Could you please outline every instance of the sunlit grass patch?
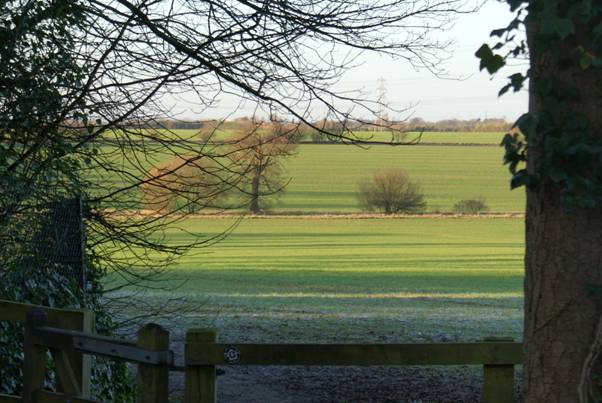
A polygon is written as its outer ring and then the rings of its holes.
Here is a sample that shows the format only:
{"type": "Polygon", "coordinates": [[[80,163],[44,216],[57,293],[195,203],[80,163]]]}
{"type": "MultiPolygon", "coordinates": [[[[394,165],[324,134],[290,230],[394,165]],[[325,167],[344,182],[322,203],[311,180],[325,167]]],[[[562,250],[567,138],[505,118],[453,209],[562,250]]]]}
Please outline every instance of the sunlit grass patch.
{"type": "MultiPolygon", "coordinates": [[[[182,317],[182,326],[216,326],[221,333],[237,339],[250,340],[270,339],[297,340],[373,340],[376,336],[392,340],[435,340],[442,334],[458,340],[473,339],[488,335],[507,335],[519,338],[522,327],[523,225],[521,218],[472,219],[440,218],[409,218],[401,220],[366,219],[359,220],[341,219],[295,219],[243,220],[233,233],[223,241],[185,257],[167,273],[172,280],[162,284],[166,289],[149,290],[145,298],[158,304],[174,297],[185,297],[195,309],[182,317]]],[[[188,232],[211,236],[227,228],[232,221],[226,219],[195,218],[184,222],[188,232]]],[[[191,234],[175,230],[166,235],[175,242],[184,242],[191,234]]]]}

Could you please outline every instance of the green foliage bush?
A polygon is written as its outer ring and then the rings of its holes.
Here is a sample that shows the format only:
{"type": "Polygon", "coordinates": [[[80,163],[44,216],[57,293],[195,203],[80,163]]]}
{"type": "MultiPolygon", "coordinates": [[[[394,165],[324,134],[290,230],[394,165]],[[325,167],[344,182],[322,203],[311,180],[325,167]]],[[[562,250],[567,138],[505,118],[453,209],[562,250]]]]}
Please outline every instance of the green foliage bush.
{"type": "Polygon", "coordinates": [[[474,214],[483,213],[489,211],[489,208],[484,198],[478,197],[479,198],[467,199],[461,200],[453,206],[453,212],[461,214],[474,214]]]}

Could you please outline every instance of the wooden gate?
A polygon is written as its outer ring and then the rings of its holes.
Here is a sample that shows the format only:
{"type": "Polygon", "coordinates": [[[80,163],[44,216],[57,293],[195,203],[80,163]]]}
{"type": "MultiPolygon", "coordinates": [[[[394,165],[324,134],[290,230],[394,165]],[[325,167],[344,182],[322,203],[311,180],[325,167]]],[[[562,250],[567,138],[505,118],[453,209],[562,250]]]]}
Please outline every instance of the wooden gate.
{"type": "Polygon", "coordinates": [[[17,402],[29,403],[34,402],[96,402],[90,399],[90,356],[100,356],[118,360],[122,360],[138,364],[136,398],[137,402],[162,403],[168,401],[168,379],[170,370],[184,370],[173,365],[174,359],[173,353],[169,349],[169,332],[157,324],[148,324],[139,330],[136,342],[100,336],[93,332],[93,314],[87,310],[65,310],[22,304],[0,300],[0,320],[15,322],[24,324],[24,348],[23,389],[22,396],[0,395],[0,403],[17,402]],[[47,351],[51,352],[57,378],[56,393],[43,389],[46,370],[47,351]]]}
{"type": "Polygon", "coordinates": [[[186,403],[216,403],[216,365],[256,365],[260,366],[281,365],[353,366],[422,365],[478,365],[484,368],[483,400],[486,403],[512,403],[514,394],[514,365],[523,363],[522,343],[514,342],[510,339],[490,338],[482,342],[468,343],[375,344],[241,344],[217,343],[217,333],[213,330],[192,329],[187,332],[185,353],[186,371],[186,403]]]}
{"type": "Polygon", "coordinates": [[[222,365],[311,365],[334,366],[409,365],[480,365],[484,369],[483,401],[487,403],[509,403],[513,401],[514,378],[514,366],[522,362],[522,344],[506,339],[492,339],[474,343],[371,344],[252,344],[218,343],[216,330],[207,329],[189,329],[186,335],[185,367],[174,366],[174,354],[169,349],[169,332],[159,325],[149,324],[140,329],[137,342],[104,337],[94,334],[92,326],[93,318],[88,311],[59,310],[0,301],[0,319],[25,323],[24,389],[22,397],[0,395],[0,402],[90,402],[90,354],[138,364],[136,393],[138,402],[160,403],[169,401],[168,380],[170,371],[185,371],[185,403],[215,403],[217,394],[216,367],[222,365]],[[47,351],[51,351],[58,379],[57,392],[43,390],[47,351]]]}

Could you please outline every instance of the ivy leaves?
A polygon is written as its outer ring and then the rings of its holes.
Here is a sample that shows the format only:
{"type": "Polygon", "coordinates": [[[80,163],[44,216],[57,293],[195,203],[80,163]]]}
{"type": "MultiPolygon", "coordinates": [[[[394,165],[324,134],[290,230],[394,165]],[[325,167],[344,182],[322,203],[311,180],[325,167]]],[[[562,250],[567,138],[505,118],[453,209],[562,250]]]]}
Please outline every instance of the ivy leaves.
{"type": "MultiPolygon", "coordinates": [[[[481,71],[485,69],[492,75],[496,73],[506,65],[506,60],[510,57],[517,57],[527,53],[527,47],[525,41],[520,41],[514,44],[515,38],[515,31],[519,29],[525,22],[521,17],[525,10],[519,9],[515,18],[509,23],[507,27],[498,29],[491,31],[490,36],[499,38],[499,40],[492,48],[488,44],[484,44],[476,51],[475,55],[480,61],[479,67],[481,71]],[[498,53],[494,53],[506,47],[511,43],[515,45],[509,48],[504,56],[498,53]]],[[[528,78],[528,71],[527,74],[515,73],[508,77],[509,83],[502,87],[498,93],[499,97],[511,89],[516,92],[523,88],[524,83],[528,78]]],[[[515,7],[518,7],[522,2],[518,1],[515,7]]]]}
{"type": "Polygon", "coordinates": [[[505,61],[503,57],[497,54],[494,54],[491,48],[487,44],[483,44],[477,51],[475,54],[480,60],[480,70],[487,69],[489,74],[494,74],[505,65],[505,61]]]}
{"type": "Polygon", "coordinates": [[[534,188],[537,182],[535,177],[529,174],[525,167],[527,156],[527,145],[528,139],[534,135],[537,125],[537,116],[529,113],[522,115],[513,126],[511,132],[505,135],[501,143],[504,148],[505,152],[503,160],[504,164],[507,165],[512,176],[510,184],[511,190],[523,186],[530,188],[534,188]]]}
{"type": "MultiPolygon", "coordinates": [[[[506,65],[506,58],[494,53],[492,49],[486,44],[484,44],[476,51],[475,56],[480,59],[480,70],[486,69],[489,74],[494,74],[506,65]]],[[[498,94],[500,96],[504,94],[511,89],[516,92],[523,88],[524,83],[528,78],[528,74],[523,75],[522,73],[515,73],[508,77],[509,83],[501,88],[498,94]]],[[[496,30],[492,32],[498,31],[496,30]]]]}
{"type": "Polygon", "coordinates": [[[510,89],[512,88],[514,92],[518,92],[521,88],[522,89],[525,82],[528,78],[528,74],[524,75],[521,73],[515,73],[508,77],[510,82],[501,88],[497,96],[501,96],[504,94],[510,89]]]}

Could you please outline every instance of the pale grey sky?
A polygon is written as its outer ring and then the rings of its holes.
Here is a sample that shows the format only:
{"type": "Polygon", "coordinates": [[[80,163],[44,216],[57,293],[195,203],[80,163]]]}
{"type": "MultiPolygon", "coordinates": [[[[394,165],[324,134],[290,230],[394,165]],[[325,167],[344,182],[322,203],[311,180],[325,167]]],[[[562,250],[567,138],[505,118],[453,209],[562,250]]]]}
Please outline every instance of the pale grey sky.
{"type": "MultiPolygon", "coordinates": [[[[396,119],[411,116],[432,120],[449,119],[453,118],[464,119],[499,117],[512,121],[526,111],[527,103],[527,92],[509,93],[500,98],[497,97],[498,90],[506,83],[506,77],[514,72],[525,70],[527,65],[515,62],[515,66],[503,69],[496,77],[492,78],[485,72],[478,72],[478,59],[473,55],[483,42],[491,43],[489,36],[490,31],[507,25],[512,17],[507,4],[494,0],[490,0],[476,13],[460,16],[451,30],[437,35],[444,40],[450,39],[454,41],[452,57],[446,61],[443,67],[453,77],[464,77],[460,80],[437,78],[429,71],[417,71],[404,60],[392,60],[372,54],[361,56],[362,65],[347,73],[340,81],[339,88],[346,90],[363,89],[372,100],[376,98],[377,79],[383,77],[387,89],[386,100],[392,109],[402,109],[414,105],[411,113],[400,114],[390,113],[390,118],[396,119]]],[[[194,112],[181,100],[175,102],[175,109],[181,111],[180,118],[215,118],[244,116],[253,114],[253,105],[248,105],[241,108],[237,99],[232,96],[222,96],[214,109],[204,111],[201,115],[194,112]]]]}
{"type": "Polygon", "coordinates": [[[490,31],[507,25],[512,17],[507,4],[489,0],[478,13],[462,16],[449,33],[449,38],[455,41],[453,57],[444,64],[450,75],[468,77],[461,81],[439,79],[427,72],[415,72],[408,66],[383,64],[381,74],[385,80],[389,89],[387,97],[393,107],[401,107],[408,103],[417,103],[414,109],[414,115],[430,120],[453,118],[466,119],[492,117],[504,117],[509,120],[514,120],[526,111],[528,95],[526,91],[518,93],[508,93],[501,97],[497,96],[498,91],[506,83],[506,79],[511,73],[526,70],[526,63],[512,62],[513,66],[506,67],[492,79],[486,71],[479,72],[478,66],[479,60],[473,55],[484,42],[492,42],[489,38],[490,31]]]}

